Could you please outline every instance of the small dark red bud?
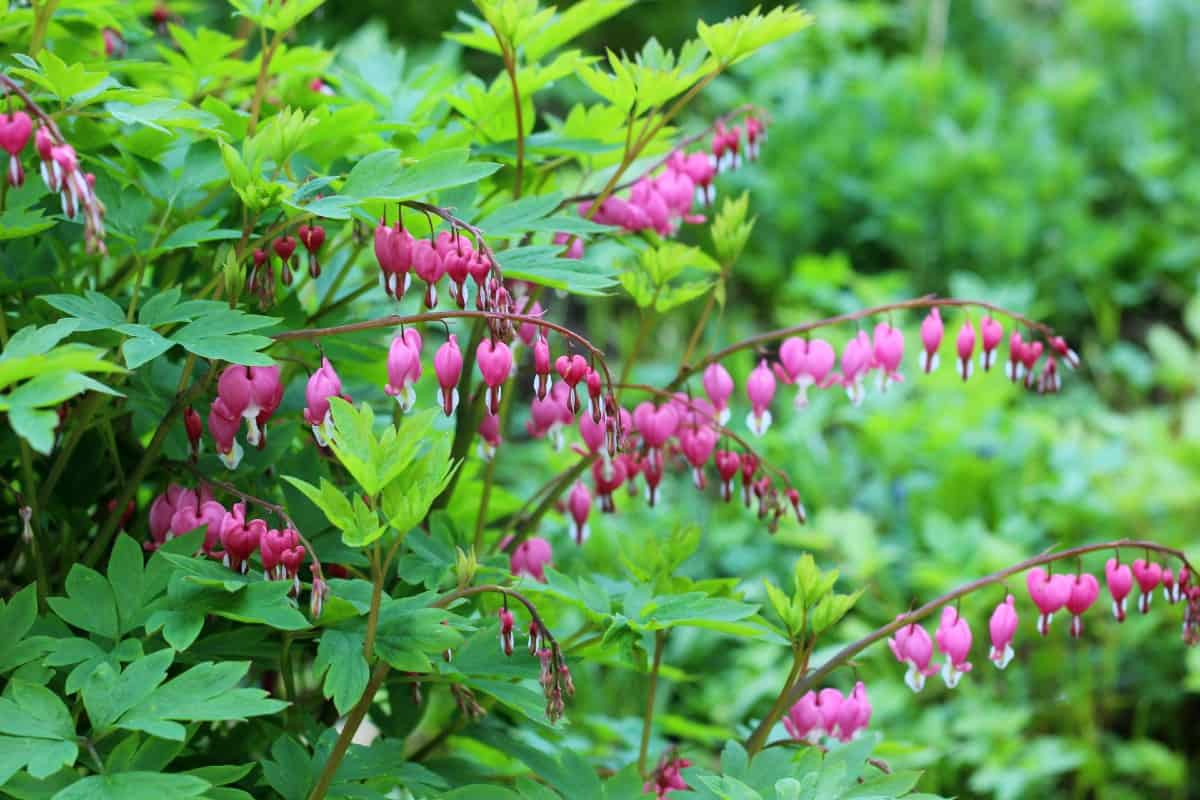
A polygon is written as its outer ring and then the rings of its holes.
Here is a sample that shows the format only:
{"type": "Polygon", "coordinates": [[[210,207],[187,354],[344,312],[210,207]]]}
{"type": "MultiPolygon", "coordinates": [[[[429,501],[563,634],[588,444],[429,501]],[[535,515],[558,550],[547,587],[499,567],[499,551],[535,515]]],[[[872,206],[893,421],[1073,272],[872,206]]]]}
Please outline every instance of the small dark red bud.
{"type": "Polygon", "coordinates": [[[316,253],[324,243],[326,234],[324,228],[320,226],[314,226],[302,225],[298,230],[298,235],[301,242],[310,253],[316,253]]]}
{"type": "Polygon", "coordinates": [[[253,262],[255,267],[260,267],[267,262],[268,255],[263,249],[255,249],[253,253],[253,262]]]}
{"type": "Polygon", "coordinates": [[[191,445],[192,452],[194,458],[197,452],[198,446],[203,434],[203,423],[201,417],[193,408],[189,406],[184,413],[184,420],[187,437],[191,445]]]}

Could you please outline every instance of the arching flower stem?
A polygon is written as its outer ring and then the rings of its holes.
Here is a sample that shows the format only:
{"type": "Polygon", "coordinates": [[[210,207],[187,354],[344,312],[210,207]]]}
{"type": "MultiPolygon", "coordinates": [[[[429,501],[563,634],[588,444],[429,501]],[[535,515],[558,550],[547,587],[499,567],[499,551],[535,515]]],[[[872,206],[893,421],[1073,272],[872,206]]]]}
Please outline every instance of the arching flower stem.
{"type": "Polygon", "coordinates": [[[676,390],[690,377],[701,372],[709,365],[740,351],[755,348],[791,336],[802,335],[821,328],[862,319],[895,311],[941,307],[978,308],[1009,318],[1018,324],[1040,333],[1048,340],[1056,334],[1050,326],[989,302],[971,299],[941,298],[931,294],[920,297],[872,307],[758,334],[711,353],[693,364],[683,364],[676,376],[666,388],[669,392],[676,390]]]}
{"type": "MultiPolygon", "coordinates": [[[[860,639],[845,646],[821,666],[805,675],[790,686],[785,686],[780,696],[783,702],[776,705],[772,710],[787,708],[796,702],[808,691],[819,684],[831,673],[871,645],[890,636],[898,630],[908,625],[919,622],[942,607],[978,590],[994,585],[1003,584],[1007,578],[1038,566],[1075,558],[1088,553],[1124,548],[1131,549],[1142,549],[1179,559],[1195,575],[1195,571],[1183,551],[1146,540],[1121,539],[1101,543],[1084,545],[1056,552],[1044,553],[972,581],[936,598],[888,623],[860,639]]],[[[778,719],[778,713],[769,713],[756,727],[747,741],[746,749],[752,755],[761,749],[778,719]]]]}

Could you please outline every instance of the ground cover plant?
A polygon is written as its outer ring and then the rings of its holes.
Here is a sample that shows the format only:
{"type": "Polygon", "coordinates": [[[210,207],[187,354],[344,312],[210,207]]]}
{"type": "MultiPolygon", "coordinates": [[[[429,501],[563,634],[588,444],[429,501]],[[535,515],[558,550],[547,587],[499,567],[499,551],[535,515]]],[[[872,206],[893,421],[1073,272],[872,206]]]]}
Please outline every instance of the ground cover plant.
{"type": "MultiPolygon", "coordinates": [[[[925,523],[949,560],[918,580],[883,569],[877,535],[837,503],[861,487],[866,508],[878,503],[858,462],[814,465],[823,431],[863,459],[894,438],[896,454],[970,435],[973,412],[1038,420],[1058,436],[1090,375],[1056,323],[993,297],[868,290],[840,294],[836,309],[769,324],[805,288],[775,277],[778,309],[747,315],[738,300],[772,285],[754,270],[775,208],[754,191],[804,143],[775,135],[778,110],[738,82],[820,30],[821,16],[788,6],[696,23],[693,39],[590,52],[577,41],[632,10],[630,0],[586,0],[554,9],[531,0],[478,0],[434,48],[404,52],[369,27],[340,42],[321,40],[335,4],[309,0],[186,3],[37,0],[13,7],[0,25],[0,145],[8,158],[1,198],[0,496],[4,498],[0,674],[0,794],[17,798],[263,797],[302,798],[892,798],[961,794],[933,758],[905,749],[900,703],[953,709],[959,692],[1004,692],[1069,642],[1075,654],[1115,652],[1125,631],[1141,647],[1152,635],[1181,680],[1185,647],[1200,641],[1200,586],[1185,542],[1144,527],[1065,535],[1040,552],[994,543],[985,562],[960,552],[968,535],[946,520],[925,523]],[[948,404],[930,420],[915,394],[935,394],[948,404]]],[[[927,466],[952,484],[924,513],[1003,505],[980,445],[966,459],[927,466]]],[[[1010,796],[1071,771],[1070,760],[1017,782],[973,778],[967,790],[1010,796]]],[[[920,549],[888,546],[886,556],[907,567],[920,549]]],[[[835,257],[799,270],[836,270],[835,257]]]]}

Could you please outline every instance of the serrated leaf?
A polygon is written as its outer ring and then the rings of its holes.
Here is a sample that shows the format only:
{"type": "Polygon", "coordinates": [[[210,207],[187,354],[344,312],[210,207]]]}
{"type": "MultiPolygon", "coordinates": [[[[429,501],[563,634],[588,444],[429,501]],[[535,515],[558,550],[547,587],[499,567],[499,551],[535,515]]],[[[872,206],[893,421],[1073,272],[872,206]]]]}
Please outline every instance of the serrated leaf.
{"type": "Polygon", "coordinates": [[[66,581],[67,597],[50,597],[47,601],[53,611],[63,620],[76,627],[114,640],[118,639],[120,627],[115,595],[109,581],[92,569],[77,563],[72,566],[66,581]]]}
{"type": "Polygon", "coordinates": [[[165,798],[200,797],[211,787],[210,783],[196,776],[153,772],[125,772],[108,775],[94,775],[84,778],[56,793],[51,800],[161,800],[165,798]]]}
{"type": "Polygon", "coordinates": [[[182,740],[186,730],[177,722],[235,720],[275,713],[287,706],[286,702],[270,699],[262,689],[235,688],[249,669],[249,662],[203,662],[158,687],[119,719],[116,726],[127,729],[142,731],[151,735],[174,740],[182,740]]]}
{"type": "Polygon", "coordinates": [[[324,673],[323,690],[324,696],[332,700],[339,713],[345,714],[360,698],[369,680],[369,668],[363,653],[363,637],[350,632],[336,629],[327,629],[321,636],[313,666],[314,676],[319,679],[324,673]]]}

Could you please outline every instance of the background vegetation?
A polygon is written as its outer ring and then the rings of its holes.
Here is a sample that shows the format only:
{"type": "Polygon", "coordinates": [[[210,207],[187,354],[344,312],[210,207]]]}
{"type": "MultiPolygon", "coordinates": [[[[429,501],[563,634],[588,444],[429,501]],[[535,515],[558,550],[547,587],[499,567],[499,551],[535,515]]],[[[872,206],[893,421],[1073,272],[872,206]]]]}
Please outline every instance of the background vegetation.
{"type": "MultiPolygon", "coordinates": [[[[662,508],[630,503],[616,516],[593,514],[587,546],[569,546],[564,515],[547,517],[558,569],[570,574],[606,574],[675,521],[699,523],[703,543],[682,569],[688,577],[735,579],[748,602],[767,603],[761,577],[786,585],[802,551],[841,573],[840,589],[865,593],[816,660],[936,594],[1049,548],[1127,536],[1194,550],[1200,507],[1200,221],[1200,6],[1190,0],[822,0],[811,5],[815,26],[767,49],[713,83],[679,123],[682,132],[700,131],[717,115],[749,101],[768,112],[770,137],[759,163],[720,180],[724,196],[748,190],[756,226],[703,345],[715,347],[766,330],[928,292],[984,298],[1050,322],[1077,346],[1085,364],[1055,397],[1036,397],[998,380],[960,382],[948,368],[851,407],[839,392],[821,393],[804,413],[779,412],[763,453],[789,471],[810,508],[807,526],[788,519],[774,536],[740,507],[697,502],[685,475],[667,477],[662,508]]],[[[898,769],[922,768],[921,791],[975,799],[1199,797],[1200,650],[1181,644],[1176,614],[1134,615],[1120,627],[1093,611],[1085,641],[1035,637],[1026,602],[1014,665],[999,673],[984,662],[952,692],[935,682],[915,696],[884,646],[869,649],[854,666],[875,703],[876,756],[898,769]]],[[[466,69],[494,79],[499,60],[444,40],[460,3],[328,2],[292,43],[337,51],[321,72],[335,87],[364,85],[393,100],[398,111],[446,112],[434,98],[466,69]]],[[[790,667],[778,643],[738,642],[689,628],[673,634],[665,651],[653,753],[677,743],[683,755],[707,763],[774,699],[790,667]]],[[[635,760],[647,682],[636,658],[615,654],[578,667],[568,727],[503,727],[491,718],[449,737],[427,766],[446,775],[515,771],[494,749],[503,735],[548,752],[575,751],[615,771],[635,760]]],[[[162,359],[138,374],[120,420],[88,430],[51,503],[64,529],[85,530],[119,485],[110,463],[134,463],[180,375],[180,363],[162,359]]],[[[545,303],[621,360],[641,347],[631,379],[661,384],[671,380],[700,308],[689,305],[658,324],[651,347],[638,346],[639,317],[626,298],[579,299],[573,296],[545,303]]],[[[49,322],[48,309],[23,304],[72,281],[69,244],[50,236],[0,241],[0,287],[11,322],[49,322]]],[[[694,32],[694,21],[745,12],[747,4],[712,0],[642,2],[584,35],[580,47],[638,50],[649,37],[675,47],[694,32]]],[[[541,446],[512,447],[492,499],[494,514],[507,514],[573,457],[541,446]]],[[[148,204],[162,207],[172,180],[139,158],[149,200],[107,176],[113,231],[148,245],[148,204]]],[[[354,337],[324,343],[350,389],[384,383],[383,353],[354,337]]],[[[309,450],[279,446],[253,467],[259,487],[281,473],[314,477],[309,450]]],[[[453,719],[453,702],[442,696],[423,719],[387,719],[383,727],[432,737],[453,719]]],[[[171,4],[193,26],[236,30],[224,3],[171,4]]],[[[579,81],[561,80],[538,96],[541,114],[560,117],[585,94],[579,81]]],[[[350,302],[322,324],[376,318],[395,309],[377,291],[350,302]]],[[[301,436],[302,383],[285,400],[280,442],[301,436]]],[[[198,289],[213,268],[182,262],[157,277],[198,289]]],[[[469,526],[479,502],[471,474],[448,516],[469,526]]],[[[288,487],[284,493],[302,530],[321,528],[324,518],[288,487]]],[[[20,484],[16,438],[5,433],[0,451],[6,484],[20,484]]],[[[187,168],[225,177],[214,147],[192,152],[187,168]]],[[[214,739],[212,744],[264,754],[277,731],[262,729],[251,742],[214,739]]],[[[16,559],[21,521],[5,508],[0,543],[16,559]]],[[[969,598],[962,612],[982,622],[1000,597],[1000,591],[969,598]]],[[[283,97],[301,97],[310,72],[299,55],[294,80],[280,79],[283,97]]],[[[103,129],[83,118],[74,130],[80,141],[101,148],[103,129]]],[[[170,153],[145,129],[121,146],[170,153]]],[[[684,242],[710,247],[707,226],[686,229],[684,242]]],[[[202,183],[182,187],[191,207],[206,200],[202,183]]],[[[300,328],[304,311],[294,304],[276,311],[300,328]]],[[[180,431],[167,447],[179,459],[187,451],[180,431]]],[[[752,363],[729,364],[740,388],[752,363]]],[[[915,320],[905,320],[910,356],[916,351],[915,320]]],[[[0,597],[18,588],[9,570],[0,597]]],[[[154,492],[136,496],[142,516],[154,492]]],[[[400,570],[423,568],[415,555],[400,570]]],[[[396,139],[417,136],[398,124],[396,139]]]]}

